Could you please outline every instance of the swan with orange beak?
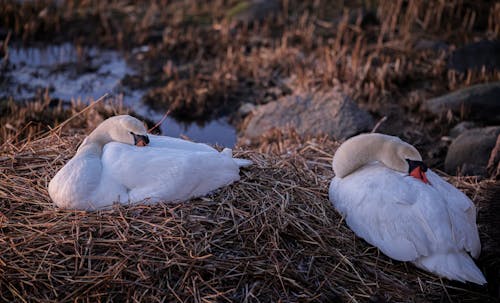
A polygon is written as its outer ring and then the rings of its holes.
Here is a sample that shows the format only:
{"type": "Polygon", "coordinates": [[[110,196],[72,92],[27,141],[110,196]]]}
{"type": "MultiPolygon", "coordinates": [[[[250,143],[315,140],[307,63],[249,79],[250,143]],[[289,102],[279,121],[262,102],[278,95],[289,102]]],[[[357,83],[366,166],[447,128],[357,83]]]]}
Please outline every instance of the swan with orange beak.
{"type": "Polygon", "coordinates": [[[251,165],[253,161],[233,157],[231,149],[226,148],[220,152],[208,145],[165,136],[150,135],[141,121],[129,115],[121,115],[109,118],[104,121],[85,138],[73,158],[64,165],[51,180],[48,187],[49,194],[56,206],[63,208],[87,210],[91,211],[111,207],[115,202],[123,204],[171,202],[183,202],[195,197],[203,196],[217,189],[238,181],[240,168],[251,165]]]}
{"type": "Polygon", "coordinates": [[[333,157],[332,165],[335,175],[330,185],[329,196],[334,206],[345,218],[346,223],[357,235],[378,248],[389,257],[401,261],[409,261],[421,268],[446,278],[463,282],[468,281],[478,284],[486,284],[484,276],[471,258],[480,256],[481,247],[476,222],[476,209],[471,200],[457,189],[426,167],[419,152],[411,145],[396,137],[380,134],[362,134],[349,139],[340,146],[333,157]]]}

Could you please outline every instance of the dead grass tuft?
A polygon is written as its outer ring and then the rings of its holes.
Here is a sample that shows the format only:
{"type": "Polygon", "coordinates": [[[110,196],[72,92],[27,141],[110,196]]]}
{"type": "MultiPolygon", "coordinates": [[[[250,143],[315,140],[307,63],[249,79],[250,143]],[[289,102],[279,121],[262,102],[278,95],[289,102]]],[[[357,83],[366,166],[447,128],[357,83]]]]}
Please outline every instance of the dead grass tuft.
{"type": "MultiPolygon", "coordinates": [[[[327,190],[332,174],[330,166],[331,158],[338,144],[325,138],[300,139],[294,134],[270,134],[260,147],[246,151],[238,150],[235,155],[253,160],[255,165],[243,171],[241,181],[203,198],[180,204],[116,206],[109,210],[86,212],[54,209],[46,190],[49,180],[74,153],[84,135],[64,132],[29,140],[22,144],[3,143],[0,152],[0,213],[0,298],[4,301],[56,301],[247,302],[344,301],[349,302],[380,301],[493,301],[482,288],[439,279],[408,264],[392,261],[358,238],[350,231],[328,201],[327,190]]],[[[482,200],[480,182],[473,178],[453,178],[453,183],[464,189],[476,202],[482,200]]]]}

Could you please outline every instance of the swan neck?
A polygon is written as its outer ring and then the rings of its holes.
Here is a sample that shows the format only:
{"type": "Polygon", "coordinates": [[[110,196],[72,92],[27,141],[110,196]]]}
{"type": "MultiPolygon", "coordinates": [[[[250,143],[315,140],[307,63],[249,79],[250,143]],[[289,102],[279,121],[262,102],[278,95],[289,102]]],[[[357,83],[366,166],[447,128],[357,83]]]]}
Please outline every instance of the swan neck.
{"type": "Polygon", "coordinates": [[[336,176],[342,178],[352,173],[366,164],[377,161],[392,169],[399,171],[404,172],[404,161],[397,156],[395,152],[395,147],[403,142],[399,140],[397,142],[393,137],[380,134],[371,134],[369,135],[359,135],[348,140],[339,147],[333,158],[332,165],[336,176]]]}
{"type": "Polygon", "coordinates": [[[352,173],[367,164],[375,161],[379,161],[378,154],[369,153],[367,150],[359,149],[355,150],[341,149],[343,150],[338,150],[334,157],[333,168],[336,176],[340,177],[344,177],[352,173]]]}
{"type": "Polygon", "coordinates": [[[82,153],[89,154],[94,154],[100,157],[102,155],[103,147],[108,142],[112,141],[110,137],[107,133],[103,131],[101,127],[97,127],[91,134],[86,137],[80,146],[77,151],[77,155],[82,153]]]}

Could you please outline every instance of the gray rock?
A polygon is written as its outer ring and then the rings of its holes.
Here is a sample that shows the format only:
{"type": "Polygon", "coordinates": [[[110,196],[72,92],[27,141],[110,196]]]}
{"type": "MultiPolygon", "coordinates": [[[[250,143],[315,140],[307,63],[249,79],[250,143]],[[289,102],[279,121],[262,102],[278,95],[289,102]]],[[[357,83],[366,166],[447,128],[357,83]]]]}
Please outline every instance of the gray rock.
{"type": "Polygon", "coordinates": [[[254,104],[247,102],[245,103],[244,103],[239,107],[238,112],[243,117],[248,115],[253,112],[256,108],[256,107],[254,104]]]}
{"type": "MultiPolygon", "coordinates": [[[[379,25],[380,21],[376,11],[362,8],[359,9],[351,10],[350,9],[347,21],[348,25],[354,25],[358,24],[363,30],[370,26],[379,25]]],[[[330,24],[322,22],[318,22],[316,19],[318,25],[329,28],[333,28],[333,27],[337,28],[344,20],[345,16],[339,16],[341,17],[334,18],[330,24]]]]}
{"type": "Polygon", "coordinates": [[[482,41],[471,43],[457,49],[450,54],[448,61],[448,68],[456,70],[460,72],[465,72],[468,70],[473,70],[480,71],[483,67],[487,70],[496,70],[500,69],[500,40],[482,40],[482,41]]]}
{"type": "Polygon", "coordinates": [[[373,119],[366,111],[359,109],[357,105],[348,97],[338,92],[333,91],[326,93],[303,94],[288,96],[259,107],[249,119],[244,134],[247,138],[253,139],[258,137],[265,132],[274,128],[283,130],[289,127],[294,128],[300,135],[308,135],[327,134],[336,139],[344,139],[364,131],[371,129],[373,125],[373,119]]]}
{"type": "Polygon", "coordinates": [[[452,138],[456,138],[461,134],[466,131],[477,127],[476,123],[468,121],[465,121],[461,122],[456,125],[450,130],[449,135],[452,138]]]}
{"type": "Polygon", "coordinates": [[[280,8],[280,2],[276,0],[244,0],[239,2],[226,13],[227,17],[233,20],[245,23],[251,23],[254,21],[262,22],[267,18],[275,15],[279,12],[280,8]]]}
{"type": "Polygon", "coordinates": [[[494,123],[500,123],[500,82],[495,82],[493,83],[479,84],[450,93],[446,95],[428,100],[424,104],[424,109],[438,115],[444,115],[450,110],[456,115],[469,120],[494,123]]]}
{"type": "Polygon", "coordinates": [[[453,141],[448,150],[445,161],[445,171],[450,174],[454,174],[459,171],[464,175],[487,175],[487,167],[490,154],[496,143],[497,138],[500,133],[500,126],[492,126],[494,127],[479,128],[468,130],[463,133],[453,141]]]}
{"type": "MultiPolygon", "coordinates": [[[[500,134],[497,138],[495,146],[492,151],[491,150],[490,157],[488,163],[487,169],[490,176],[495,178],[496,180],[500,180],[500,134]]],[[[499,190],[500,188],[500,183],[499,185],[499,190]]]]}
{"type": "Polygon", "coordinates": [[[428,50],[436,52],[442,51],[446,51],[450,48],[449,47],[444,41],[437,40],[433,40],[421,39],[416,42],[414,46],[414,50],[421,51],[426,51],[428,50]]]}

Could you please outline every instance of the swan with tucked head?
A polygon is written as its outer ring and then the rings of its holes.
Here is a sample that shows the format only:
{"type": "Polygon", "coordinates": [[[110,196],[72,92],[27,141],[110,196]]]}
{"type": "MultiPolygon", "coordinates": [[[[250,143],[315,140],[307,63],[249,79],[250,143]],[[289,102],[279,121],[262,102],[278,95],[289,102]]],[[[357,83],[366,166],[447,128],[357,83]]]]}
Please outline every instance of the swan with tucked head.
{"type": "Polygon", "coordinates": [[[425,173],[428,169],[423,162],[420,154],[416,148],[397,137],[376,133],[374,134],[362,134],[351,138],[341,145],[336,152],[332,162],[332,166],[336,176],[340,178],[344,177],[370,162],[378,161],[390,169],[403,173],[407,173],[412,176],[423,181],[424,183],[428,183],[425,173]]]}
{"type": "Polygon", "coordinates": [[[91,146],[95,147],[102,151],[104,145],[110,142],[120,142],[126,144],[140,146],[146,146],[149,142],[149,140],[146,127],[142,122],[135,118],[128,115],[119,115],[107,119],[100,124],[82,143],[78,149],[77,154],[88,147],[91,146]]]}
{"type": "Polygon", "coordinates": [[[340,146],[333,157],[332,165],[335,175],[330,185],[329,196],[334,206],[345,218],[347,224],[357,235],[378,248],[386,255],[396,260],[413,262],[416,266],[450,279],[485,284],[486,280],[469,255],[478,258],[481,248],[476,223],[476,210],[471,200],[461,192],[426,167],[419,152],[411,145],[396,137],[380,134],[363,134],[349,139],[340,146]]]}
{"type": "Polygon", "coordinates": [[[226,148],[221,153],[207,145],[164,136],[156,136],[148,134],[144,124],[136,118],[126,115],[110,117],[104,121],[84,139],[73,158],[56,174],[49,184],[48,193],[58,207],[89,210],[93,210],[109,206],[116,202],[124,203],[172,201],[183,201],[193,197],[201,196],[220,187],[239,180],[239,167],[251,165],[251,161],[232,157],[232,151],[226,148]]]}

